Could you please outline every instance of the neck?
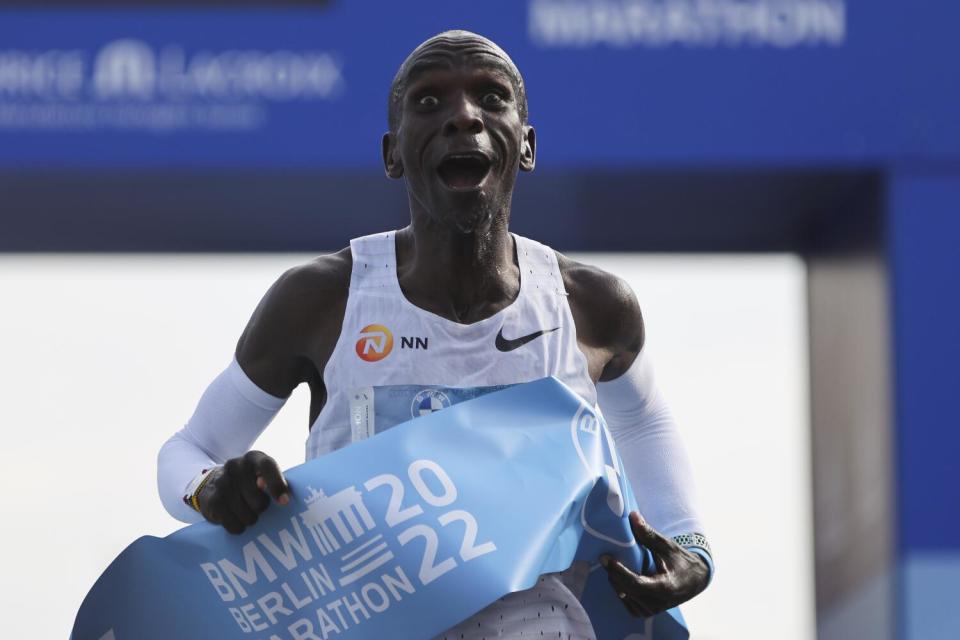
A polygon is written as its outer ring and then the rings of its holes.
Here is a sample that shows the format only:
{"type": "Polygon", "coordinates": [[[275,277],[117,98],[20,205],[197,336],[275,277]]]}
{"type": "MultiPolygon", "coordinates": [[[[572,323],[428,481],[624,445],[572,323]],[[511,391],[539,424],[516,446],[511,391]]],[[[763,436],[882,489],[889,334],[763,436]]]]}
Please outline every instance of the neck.
{"type": "Polygon", "coordinates": [[[414,216],[410,226],[398,232],[397,247],[398,275],[402,289],[409,300],[418,306],[458,322],[474,322],[495,313],[512,302],[519,290],[519,274],[514,255],[514,242],[508,230],[505,218],[497,218],[487,227],[472,233],[464,233],[438,224],[423,216],[414,216]]]}

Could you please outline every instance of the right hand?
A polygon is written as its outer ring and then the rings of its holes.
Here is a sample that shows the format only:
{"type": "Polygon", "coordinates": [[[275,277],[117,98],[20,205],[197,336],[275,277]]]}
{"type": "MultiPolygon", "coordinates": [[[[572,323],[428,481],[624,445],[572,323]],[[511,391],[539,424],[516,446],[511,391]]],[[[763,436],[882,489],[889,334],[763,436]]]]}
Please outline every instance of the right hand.
{"type": "Polygon", "coordinates": [[[231,534],[239,534],[258,520],[258,515],[267,509],[272,497],[281,506],[289,503],[291,490],[275,460],[261,451],[251,451],[242,456],[230,459],[222,466],[210,472],[213,476],[206,482],[197,498],[201,514],[211,523],[221,525],[231,534]]]}

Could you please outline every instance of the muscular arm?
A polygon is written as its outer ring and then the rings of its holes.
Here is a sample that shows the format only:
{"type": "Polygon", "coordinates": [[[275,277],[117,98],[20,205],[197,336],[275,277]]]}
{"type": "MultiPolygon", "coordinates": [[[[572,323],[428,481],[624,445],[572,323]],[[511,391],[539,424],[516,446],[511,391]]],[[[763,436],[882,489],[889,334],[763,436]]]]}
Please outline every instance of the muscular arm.
{"type": "Polygon", "coordinates": [[[561,265],[580,344],[597,385],[598,400],[630,478],[641,511],[630,519],[637,541],[651,549],[657,558],[659,572],[653,576],[638,576],[619,563],[607,564],[609,577],[629,610],[638,615],[652,615],[690,599],[706,586],[713,565],[698,516],[691,468],[677,425],[656,386],[649,357],[645,352],[645,331],[639,305],[633,292],[625,282],[600,270],[561,257],[561,265]]]}
{"type": "Polygon", "coordinates": [[[352,264],[349,248],[321,257],[284,273],[267,292],[254,312],[239,340],[236,350],[236,359],[245,372],[257,386],[275,396],[286,397],[302,382],[310,384],[312,393],[323,395],[322,370],[334,347],[339,334],[348,292],[352,264]]]}
{"type": "Polygon", "coordinates": [[[621,279],[598,268],[582,264],[558,254],[560,268],[576,327],[579,346],[587,358],[591,376],[595,383],[616,379],[628,370],[645,343],[645,329],[640,307],[636,297],[628,284],[621,279]]]}
{"type": "Polygon", "coordinates": [[[264,492],[283,503],[286,487],[276,463],[263,453],[248,451],[297,385],[307,381],[312,391],[311,422],[326,398],[320,373],[336,341],[349,286],[350,260],[349,249],[318,259],[285,272],[263,297],[240,339],[234,360],[207,388],[188,424],[165,443],[158,456],[158,485],[163,503],[172,516],[189,523],[200,519],[199,514],[184,503],[184,495],[193,493],[203,478],[202,487],[196,490],[196,504],[205,518],[238,533],[270,504],[264,492]],[[201,473],[213,468],[208,477],[201,473]]]}

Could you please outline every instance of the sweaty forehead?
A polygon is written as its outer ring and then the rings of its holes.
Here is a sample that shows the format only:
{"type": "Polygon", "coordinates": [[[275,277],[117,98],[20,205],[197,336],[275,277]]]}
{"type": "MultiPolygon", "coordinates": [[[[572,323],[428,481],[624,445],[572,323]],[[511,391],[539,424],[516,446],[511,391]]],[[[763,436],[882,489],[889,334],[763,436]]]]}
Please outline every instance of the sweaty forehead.
{"type": "Polygon", "coordinates": [[[419,46],[405,61],[401,73],[406,83],[414,81],[416,77],[430,70],[441,69],[451,70],[462,66],[488,69],[498,71],[515,82],[521,82],[518,70],[507,54],[490,41],[476,38],[435,38],[419,46]]]}

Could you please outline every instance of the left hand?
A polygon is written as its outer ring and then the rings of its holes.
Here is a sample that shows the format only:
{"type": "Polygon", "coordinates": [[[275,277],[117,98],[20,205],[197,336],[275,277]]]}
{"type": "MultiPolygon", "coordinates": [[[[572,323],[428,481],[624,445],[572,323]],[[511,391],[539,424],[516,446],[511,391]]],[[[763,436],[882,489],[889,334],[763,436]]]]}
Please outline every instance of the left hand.
{"type": "Polygon", "coordinates": [[[697,555],[684,549],[671,539],[665,537],[648,525],[637,512],[631,512],[629,519],[636,542],[652,551],[657,571],[652,575],[643,575],[636,573],[609,555],[601,556],[600,561],[607,571],[609,580],[617,596],[632,615],[639,617],[650,617],[688,601],[706,588],[709,575],[706,563],[697,555]]]}

